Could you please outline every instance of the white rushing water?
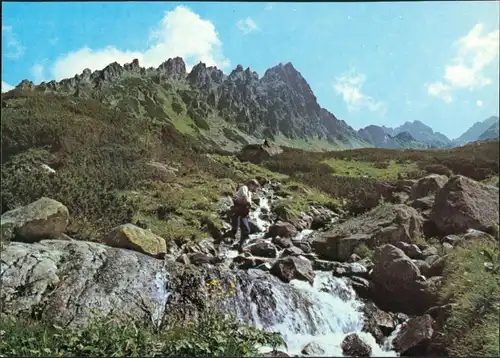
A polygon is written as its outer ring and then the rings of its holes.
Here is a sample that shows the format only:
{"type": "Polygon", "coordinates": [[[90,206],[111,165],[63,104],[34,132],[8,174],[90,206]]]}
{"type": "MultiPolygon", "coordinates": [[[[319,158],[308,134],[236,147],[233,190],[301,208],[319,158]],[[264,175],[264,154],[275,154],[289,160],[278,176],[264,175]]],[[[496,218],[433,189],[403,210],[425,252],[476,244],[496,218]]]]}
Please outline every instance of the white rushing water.
{"type": "MultiPolygon", "coordinates": [[[[384,344],[381,348],[376,342],[374,337],[370,334],[362,331],[364,318],[361,309],[363,303],[358,300],[352,288],[347,285],[345,280],[334,277],[328,272],[316,272],[316,278],[312,287],[308,282],[294,280],[290,284],[300,291],[306,302],[306,309],[294,310],[289,301],[291,297],[286,297],[280,292],[272,292],[278,303],[276,309],[280,314],[275,315],[280,320],[271,324],[263,323],[257,313],[257,304],[254,303],[254,307],[251,324],[267,331],[280,332],[288,347],[280,349],[292,355],[300,355],[303,348],[308,344],[313,342],[318,344],[324,351],[320,356],[343,356],[341,345],[344,338],[351,333],[355,333],[372,348],[372,356],[380,356],[393,357],[398,355],[391,348],[390,344],[384,344]]],[[[270,347],[262,347],[261,352],[269,351],[270,347]]]]}
{"type": "MultiPolygon", "coordinates": [[[[330,272],[323,272],[317,271],[313,286],[304,281],[295,280],[289,283],[296,289],[296,294],[293,295],[276,287],[272,287],[272,296],[276,306],[271,308],[263,301],[270,302],[267,297],[250,298],[248,293],[240,292],[236,309],[240,318],[245,322],[267,331],[272,331],[281,333],[288,347],[279,349],[293,355],[300,355],[304,346],[313,342],[319,344],[324,351],[320,356],[343,356],[341,343],[348,334],[355,333],[372,348],[372,356],[398,356],[392,349],[392,343],[395,333],[391,335],[381,347],[376,342],[374,337],[370,334],[362,331],[364,319],[361,309],[363,304],[356,296],[354,291],[343,278],[334,277],[330,272]],[[250,313],[246,313],[247,309],[242,308],[250,306],[250,313]]],[[[255,240],[263,238],[271,223],[261,218],[270,211],[270,199],[262,195],[259,207],[251,212],[250,219],[261,228],[261,232],[251,235],[245,246],[251,245],[255,240]]],[[[313,232],[313,230],[302,230],[294,240],[303,240],[313,232]]],[[[226,257],[236,257],[238,253],[232,250],[226,251],[226,257]]],[[[262,352],[269,351],[269,347],[262,347],[262,352]]]]}
{"type": "Polygon", "coordinates": [[[374,337],[370,334],[361,331],[363,326],[364,320],[363,314],[360,310],[363,303],[357,299],[355,292],[346,283],[343,279],[332,277],[331,272],[317,272],[313,287],[304,281],[292,281],[291,284],[307,294],[313,303],[310,309],[314,314],[319,332],[313,335],[300,333],[296,333],[289,329],[289,322],[284,322],[275,327],[279,331],[283,332],[290,353],[299,354],[303,346],[311,342],[317,342],[325,351],[325,355],[334,356],[342,356],[341,344],[346,335],[350,333],[357,333],[359,337],[372,347],[372,356],[396,356],[395,352],[387,351],[377,345],[374,337]]]}

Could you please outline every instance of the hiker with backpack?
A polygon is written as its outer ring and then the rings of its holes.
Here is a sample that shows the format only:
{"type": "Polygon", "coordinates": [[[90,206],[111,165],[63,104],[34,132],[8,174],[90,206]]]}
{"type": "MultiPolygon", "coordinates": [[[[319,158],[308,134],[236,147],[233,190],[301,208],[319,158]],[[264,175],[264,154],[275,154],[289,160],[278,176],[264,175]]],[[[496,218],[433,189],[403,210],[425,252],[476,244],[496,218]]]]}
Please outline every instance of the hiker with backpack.
{"type": "Polygon", "coordinates": [[[237,191],[233,206],[230,211],[231,221],[231,225],[232,227],[227,236],[235,237],[239,226],[240,230],[240,237],[238,251],[242,251],[244,242],[247,240],[250,234],[250,229],[248,221],[249,216],[252,203],[252,193],[256,191],[260,186],[259,182],[255,179],[251,179],[246,184],[241,186],[237,191]]]}

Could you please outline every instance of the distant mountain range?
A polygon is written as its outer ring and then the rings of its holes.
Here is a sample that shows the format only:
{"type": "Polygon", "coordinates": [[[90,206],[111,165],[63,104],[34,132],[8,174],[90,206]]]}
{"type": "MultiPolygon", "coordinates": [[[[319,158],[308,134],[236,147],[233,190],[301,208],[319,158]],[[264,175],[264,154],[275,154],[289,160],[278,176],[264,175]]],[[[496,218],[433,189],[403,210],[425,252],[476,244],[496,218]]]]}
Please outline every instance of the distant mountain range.
{"type": "Polygon", "coordinates": [[[50,93],[95,99],[118,110],[127,112],[136,117],[148,117],[156,121],[169,121],[179,130],[199,137],[201,141],[232,151],[250,143],[259,143],[266,139],[282,145],[301,147],[305,149],[343,149],[368,147],[397,148],[441,148],[464,144],[471,141],[498,135],[498,117],[492,117],[473,126],[455,142],[420,121],[407,122],[396,128],[371,125],[357,131],[318,104],[316,97],[307,82],[291,63],[279,64],[267,70],[261,78],[252,70],[239,65],[227,75],[215,67],[208,67],[200,61],[189,73],[182,58],[177,57],[166,61],[157,68],[145,68],[140,66],[137,59],[123,66],[115,62],[98,71],[85,70],[71,78],[43,83],[37,86],[25,79],[14,90],[50,93]]]}
{"type": "Polygon", "coordinates": [[[377,146],[391,148],[396,148],[400,147],[405,148],[439,148],[451,146],[451,140],[444,135],[438,132],[434,132],[432,128],[419,121],[415,121],[413,122],[406,122],[401,126],[394,128],[372,125],[361,129],[358,133],[363,138],[373,137],[377,146]],[[387,136],[385,142],[381,139],[383,135],[387,136]]]}
{"type": "Polygon", "coordinates": [[[444,148],[460,146],[475,141],[480,140],[499,139],[499,117],[493,116],[483,121],[476,123],[457,139],[452,140],[443,134],[438,132],[434,132],[432,128],[419,121],[410,122],[406,122],[401,126],[394,128],[383,126],[371,125],[358,130],[358,135],[364,140],[378,147],[385,148],[444,148]]]}
{"type": "Polygon", "coordinates": [[[376,147],[383,148],[427,148],[428,146],[424,143],[418,141],[407,131],[396,133],[392,130],[389,135],[387,128],[375,125],[371,125],[358,130],[358,135],[364,140],[372,144],[376,147]]]}

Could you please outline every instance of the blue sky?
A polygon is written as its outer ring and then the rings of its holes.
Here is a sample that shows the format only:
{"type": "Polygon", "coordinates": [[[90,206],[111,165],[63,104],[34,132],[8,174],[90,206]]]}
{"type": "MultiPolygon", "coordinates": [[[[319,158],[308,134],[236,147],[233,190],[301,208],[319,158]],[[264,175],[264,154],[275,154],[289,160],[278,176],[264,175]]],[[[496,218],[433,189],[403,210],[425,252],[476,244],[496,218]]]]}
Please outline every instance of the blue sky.
{"type": "Polygon", "coordinates": [[[316,3],[256,3],[162,2],[2,3],[2,91],[26,78],[36,82],[71,77],[88,67],[93,70],[102,68],[111,62],[126,63],[137,57],[143,66],[157,66],[169,57],[182,56],[190,67],[200,61],[222,68],[226,74],[239,64],[257,71],[262,77],[266,69],[280,63],[292,62],[309,83],[322,106],[357,129],[370,124],[397,126],[407,121],[419,120],[452,138],[457,137],[471,125],[499,112],[499,2],[466,2],[316,3]]]}

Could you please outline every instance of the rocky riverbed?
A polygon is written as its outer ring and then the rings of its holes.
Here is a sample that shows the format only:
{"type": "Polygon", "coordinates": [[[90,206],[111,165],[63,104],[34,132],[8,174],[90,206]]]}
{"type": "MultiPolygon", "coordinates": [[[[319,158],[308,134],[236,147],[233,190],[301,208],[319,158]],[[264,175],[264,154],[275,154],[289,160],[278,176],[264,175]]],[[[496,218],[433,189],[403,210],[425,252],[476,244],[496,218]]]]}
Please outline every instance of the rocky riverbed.
{"type": "MultiPolygon", "coordinates": [[[[104,315],[112,314],[139,321],[148,320],[158,327],[174,319],[191,320],[207,307],[207,284],[216,280],[223,288],[232,288],[235,293],[223,298],[221,305],[243,322],[284,335],[288,347],[281,349],[289,355],[327,356],[383,356],[431,354],[440,351],[433,344],[449,307],[438,294],[447,255],[460,243],[479,236],[494,239],[487,233],[492,223],[498,224],[498,188],[481,184],[461,176],[446,177],[434,175],[409,183],[401,204],[382,204],[361,216],[344,218],[326,208],[314,207],[289,222],[279,221],[272,204],[279,198],[279,182],[266,183],[257,194],[251,217],[252,234],[241,254],[234,250],[234,243],[221,240],[222,233],[209,219],[206,223],[210,236],[198,243],[166,241],[150,231],[129,223],[114,229],[98,243],[73,240],[64,234],[70,214],[62,203],[46,198],[2,215],[1,290],[1,311],[9,315],[26,315],[42,318],[61,325],[86,325],[94,312],[104,315]],[[422,239],[432,236],[441,238],[434,244],[428,244],[422,239]]],[[[221,198],[219,216],[227,222],[227,212],[231,204],[231,198],[221,198]]]]}

